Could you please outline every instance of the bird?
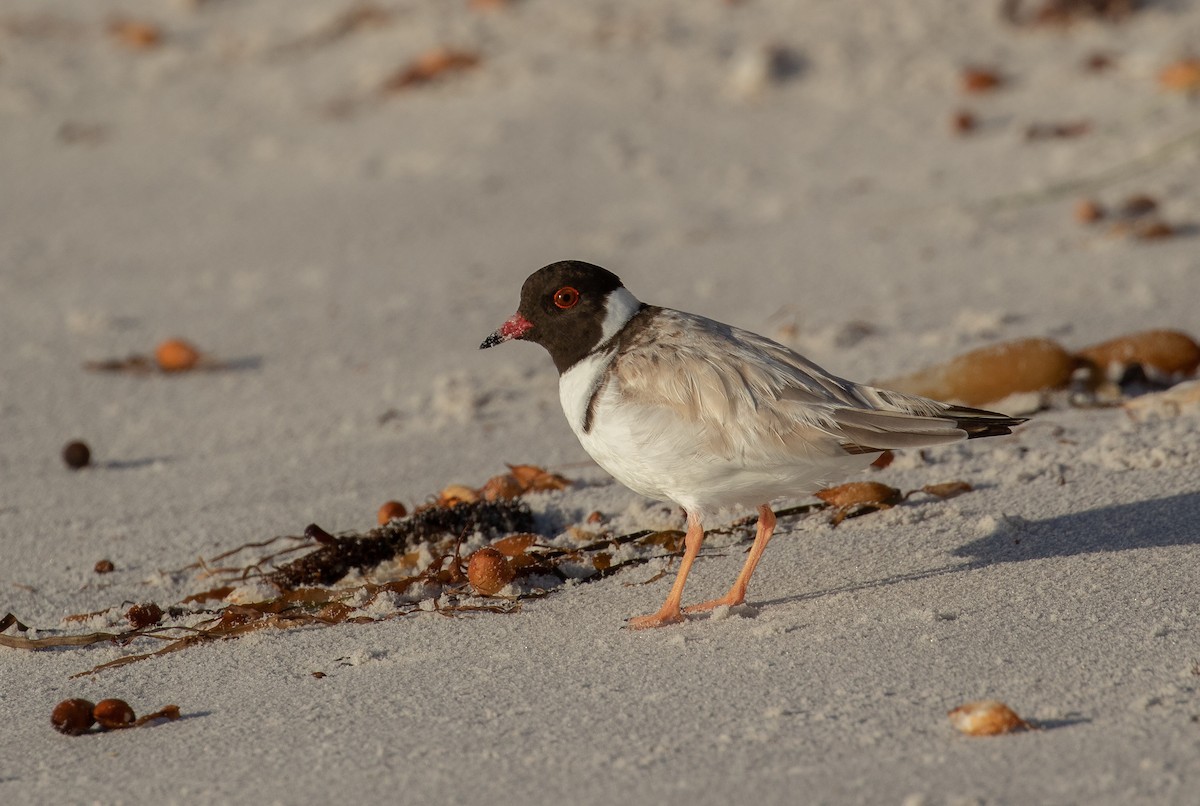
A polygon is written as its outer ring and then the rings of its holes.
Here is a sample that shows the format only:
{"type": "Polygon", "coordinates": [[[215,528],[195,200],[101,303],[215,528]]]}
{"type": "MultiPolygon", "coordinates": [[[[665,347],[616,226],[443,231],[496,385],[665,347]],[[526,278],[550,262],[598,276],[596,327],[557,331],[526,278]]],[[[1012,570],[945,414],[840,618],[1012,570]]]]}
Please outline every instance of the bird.
{"type": "Polygon", "coordinates": [[[641,302],[607,269],[575,259],[542,266],[523,282],[518,310],[480,344],[482,350],[512,340],[530,341],[545,347],[559,373],[560,401],[569,425],[586,452],[610,475],[637,494],[681,506],[687,521],[683,555],[673,586],[659,611],[627,621],[632,629],[656,628],[685,621],[686,615],[744,603],[751,578],[777,525],[771,501],[811,494],[866,468],[884,450],[926,447],[1007,434],[1025,419],[851,382],[835,376],[789,348],[767,337],[695,314],[641,302]],[[686,580],[703,543],[705,523],[724,510],[754,508],[759,512],[755,538],[739,575],[726,595],[685,608],[681,606],[686,580]]]}

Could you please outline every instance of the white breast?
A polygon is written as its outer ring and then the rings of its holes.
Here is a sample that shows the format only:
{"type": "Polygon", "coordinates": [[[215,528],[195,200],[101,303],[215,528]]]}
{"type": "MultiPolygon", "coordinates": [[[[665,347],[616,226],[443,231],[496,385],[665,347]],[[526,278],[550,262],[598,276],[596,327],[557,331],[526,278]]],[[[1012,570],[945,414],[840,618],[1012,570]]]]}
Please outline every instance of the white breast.
{"type": "Polygon", "coordinates": [[[637,405],[621,398],[618,382],[604,382],[615,354],[611,351],[584,359],[560,376],[560,399],[569,424],[587,453],[618,481],[638,494],[659,500],[671,501],[705,518],[727,508],[751,508],[778,498],[802,496],[867,466],[873,457],[869,455],[823,455],[797,456],[782,464],[764,465],[757,462],[746,463],[741,456],[720,457],[713,454],[695,424],[668,407],[637,405]]]}

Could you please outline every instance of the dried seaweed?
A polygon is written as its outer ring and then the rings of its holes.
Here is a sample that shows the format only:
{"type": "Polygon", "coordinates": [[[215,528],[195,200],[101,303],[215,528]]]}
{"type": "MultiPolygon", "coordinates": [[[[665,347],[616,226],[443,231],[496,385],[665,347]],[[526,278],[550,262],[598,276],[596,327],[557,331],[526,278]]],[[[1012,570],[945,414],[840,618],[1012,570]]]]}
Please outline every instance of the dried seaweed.
{"type": "MultiPolygon", "coordinates": [[[[569,481],[531,466],[510,466],[512,479],[467,491],[474,500],[461,500],[445,492],[408,516],[363,533],[330,534],[313,523],[303,533],[248,543],[174,572],[197,571],[197,578],[220,577],[223,584],[190,595],[164,610],[151,602],[133,606],[126,614],[130,629],[70,635],[54,630],[31,636],[1,634],[11,626],[24,633],[30,630],[11,613],[0,619],[0,646],[31,650],[109,644],[124,646],[143,639],[163,642],[157,649],[115,658],[73,676],[78,677],[264,629],[289,629],[378,622],[431,611],[448,617],[519,612],[522,601],[548,596],[569,579],[581,584],[608,578],[628,568],[666,558],[665,566],[645,580],[627,584],[649,584],[663,578],[683,548],[683,532],[643,530],[618,536],[576,525],[550,534],[536,534],[530,506],[516,498],[485,499],[486,490],[529,492],[562,488],[569,481]],[[471,585],[461,550],[466,541],[478,546],[478,535],[511,566],[510,584],[485,597],[471,585]],[[276,590],[261,601],[245,601],[255,588],[238,589],[232,582],[254,578],[276,590]],[[286,545],[238,566],[212,567],[243,552],[273,548],[283,540],[286,545]],[[344,578],[353,571],[385,577],[347,585],[344,578]],[[305,549],[307,554],[277,567],[278,557],[305,549]],[[414,573],[386,580],[386,576],[411,565],[414,573]]],[[[758,516],[749,516],[707,533],[750,538],[758,516]]],[[[831,509],[827,503],[809,503],[776,511],[779,519],[831,509]]],[[[921,489],[931,496],[946,497],[970,490],[964,483],[952,482],[921,489]]],[[[833,507],[838,521],[870,510],[846,499],[852,506],[833,507]]],[[[65,618],[67,624],[111,614],[117,607],[65,618]]],[[[607,519],[602,515],[586,519],[598,528],[607,519]]]]}
{"type": "Polygon", "coordinates": [[[533,517],[528,505],[520,501],[501,500],[460,503],[452,507],[433,507],[419,511],[404,520],[392,521],[364,535],[330,536],[333,541],[267,575],[267,579],[287,591],[303,585],[329,585],[337,582],[352,571],[370,569],[407,551],[420,543],[427,543],[447,535],[463,535],[481,531],[489,540],[516,532],[527,532],[533,528],[533,517]]]}
{"type": "Polygon", "coordinates": [[[28,626],[24,624],[10,612],[0,619],[0,633],[4,632],[11,626],[15,626],[18,631],[23,632],[28,631],[28,626]]]}
{"type": "Polygon", "coordinates": [[[1039,0],[1035,3],[1018,0],[1000,0],[1000,18],[1015,26],[1022,27],[1066,26],[1085,20],[1097,20],[1109,23],[1120,23],[1148,5],[1147,0],[1039,0]]]}

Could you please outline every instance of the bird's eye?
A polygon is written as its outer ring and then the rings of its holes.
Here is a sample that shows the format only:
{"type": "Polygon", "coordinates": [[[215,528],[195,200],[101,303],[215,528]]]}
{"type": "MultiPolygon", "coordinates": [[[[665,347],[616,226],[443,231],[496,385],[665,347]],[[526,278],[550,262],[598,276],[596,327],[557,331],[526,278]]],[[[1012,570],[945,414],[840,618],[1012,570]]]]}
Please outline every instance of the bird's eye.
{"type": "Polygon", "coordinates": [[[565,286],[556,291],[553,298],[554,304],[561,309],[568,309],[576,305],[580,298],[580,293],[574,288],[569,286],[565,286]]]}

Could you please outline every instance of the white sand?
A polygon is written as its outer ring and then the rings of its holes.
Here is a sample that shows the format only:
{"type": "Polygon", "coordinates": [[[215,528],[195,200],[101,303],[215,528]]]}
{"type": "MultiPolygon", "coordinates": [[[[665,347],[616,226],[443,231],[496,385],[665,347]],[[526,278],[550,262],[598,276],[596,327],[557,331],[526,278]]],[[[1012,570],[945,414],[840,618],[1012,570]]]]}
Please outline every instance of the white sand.
{"type": "MultiPolygon", "coordinates": [[[[451,481],[479,484],[509,461],[541,463],[591,483],[534,502],[562,523],[594,509],[618,515],[638,500],[595,470],[564,424],[550,360],[533,345],[475,348],[515,308],[520,281],[537,266],[570,256],[612,267],[638,296],[781,337],[839,374],[864,379],[893,375],[998,339],[1045,334],[1074,348],[1148,326],[1198,331],[1198,147],[1154,151],[1200,128],[1200,106],[1157,88],[1155,72],[1198,41],[1200,9],[1158,2],[1122,26],[1083,23],[1064,33],[1013,30],[997,21],[995,4],[526,1],[498,13],[468,12],[465,0],[384,1],[391,23],[325,43],[314,39],[346,6],[320,1],[6,0],[0,10],[0,608],[43,630],[63,630],[62,616],[138,601],[175,602],[206,584],[157,572],[317,522],[329,530],[367,529],[386,498],[417,502],[451,481]],[[1136,170],[1089,191],[1107,205],[1144,191],[1193,234],[1142,244],[1072,220],[1073,194],[1039,193],[1157,152],[1136,170]],[[241,366],[234,371],[147,378],[84,372],[83,361],[140,352],[175,334],[241,366]],[[478,69],[380,100],[376,87],[417,54],[443,43],[481,53],[478,69]],[[800,57],[800,72],[745,97],[746,60],[773,43],[800,57]],[[116,12],[163,26],[164,46],[141,53],[119,46],[104,31],[116,12]],[[1010,82],[989,97],[962,97],[956,73],[967,62],[998,65],[1010,82]],[[1030,123],[1090,120],[1087,137],[1025,143],[1030,123]],[[58,456],[70,438],[89,441],[98,466],[72,474],[58,456]],[[947,119],[966,106],[983,124],[969,137],[952,136],[947,119]],[[1079,63],[1098,49],[1114,54],[1114,69],[1088,75],[1079,63]],[[877,330],[851,346],[838,337],[860,320],[877,330]]],[[[643,586],[655,565],[565,590],[508,616],[419,616],[367,625],[257,633],[72,680],[69,676],[149,645],[30,652],[0,647],[0,802],[816,803],[1194,803],[1200,788],[1200,487],[1197,413],[1134,424],[1119,411],[1057,408],[1013,436],[904,458],[873,478],[905,488],[962,478],[978,490],[945,503],[923,499],[830,529],[823,516],[783,521],[741,612],[645,634],[622,630],[623,618],[658,607],[671,577],[643,586]],[[148,729],[68,739],[49,728],[51,707],[65,697],[124,697],[140,712],[177,702],[188,718],[148,729]],[[1045,730],[986,739],[955,734],[944,712],[981,697],[1002,699],[1045,730]]],[[[687,599],[717,595],[735,575],[742,552],[726,539],[698,564],[687,599]]]]}

